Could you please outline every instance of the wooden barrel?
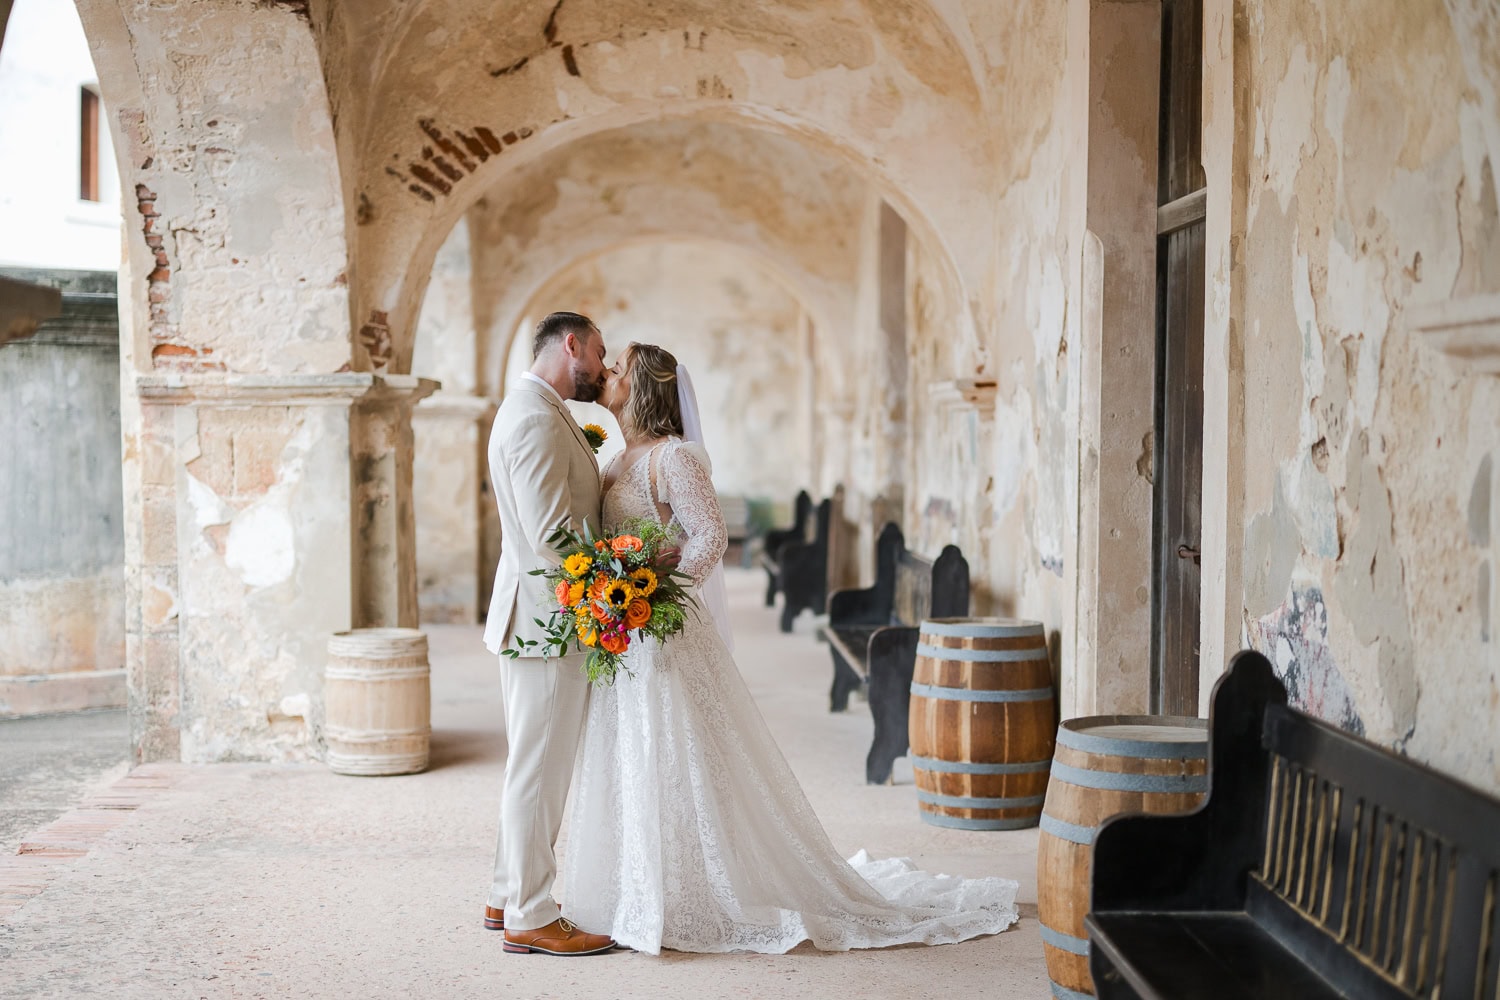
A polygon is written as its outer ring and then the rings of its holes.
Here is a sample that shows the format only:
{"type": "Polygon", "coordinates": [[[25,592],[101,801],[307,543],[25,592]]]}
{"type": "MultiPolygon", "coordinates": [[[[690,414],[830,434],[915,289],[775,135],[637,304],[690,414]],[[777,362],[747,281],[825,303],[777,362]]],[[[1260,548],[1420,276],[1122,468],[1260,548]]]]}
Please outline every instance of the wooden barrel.
{"type": "Polygon", "coordinates": [[[1038,848],[1038,911],[1041,932],[1054,996],[1069,1000],[1094,993],[1088,966],[1088,943],[1083,921],[1089,909],[1091,847],[1097,829],[1106,819],[1121,813],[1168,813],[1189,811],[1199,805],[1207,788],[1207,720],[1164,716],[1100,716],[1065,720],[1058,729],[1038,848]]]}
{"type": "Polygon", "coordinates": [[[921,819],[928,824],[968,830],[1003,830],[1037,826],[1046,791],[1056,717],[1050,665],[1044,629],[1040,622],[992,618],[931,619],[921,623],[910,702],[909,741],[921,819]]]}
{"type": "Polygon", "coordinates": [[[430,738],[430,675],[427,638],[419,629],[378,628],[336,633],[328,642],[328,661],[324,675],[326,763],[334,772],[353,775],[387,775],[420,772],[428,766],[430,738]]]}

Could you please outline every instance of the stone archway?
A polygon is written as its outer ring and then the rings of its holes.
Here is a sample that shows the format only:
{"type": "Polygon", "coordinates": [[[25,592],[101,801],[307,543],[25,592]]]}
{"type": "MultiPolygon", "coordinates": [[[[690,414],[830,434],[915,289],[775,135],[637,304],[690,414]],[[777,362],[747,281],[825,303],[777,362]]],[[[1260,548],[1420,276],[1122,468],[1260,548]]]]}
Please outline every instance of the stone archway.
{"type": "MultiPolygon", "coordinates": [[[[582,311],[599,321],[614,355],[632,338],[664,344],[691,366],[699,382],[712,447],[726,458],[716,464],[716,483],[740,496],[756,481],[757,494],[784,500],[812,482],[813,323],[797,283],[771,259],[733,243],[686,235],[641,237],[588,253],[551,258],[551,271],[508,313],[513,336],[494,351],[496,369],[506,374],[490,379],[493,389],[475,390],[476,329],[468,289],[482,284],[470,270],[472,231],[464,221],[443,246],[423,310],[416,359],[419,371],[441,377],[446,386],[412,413],[417,444],[414,477],[418,589],[423,622],[476,621],[485,608],[497,553],[498,525],[487,488],[486,443],[496,405],[516,375],[530,365],[526,334],[535,318],[558,307],[582,311]],[[704,310],[703,343],[690,336],[684,310],[704,310]],[[744,419],[725,420],[729,406],[744,419]],[[763,458],[774,440],[774,461],[763,458]]],[[[584,407],[577,416],[613,427],[613,419],[600,409],[584,407]]],[[[604,459],[618,446],[613,440],[604,450],[604,459]]]]}
{"type": "MultiPolygon", "coordinates": [[[[970,58],[952,29],[923,3],[871,4],[832,22],[822,14],[766,5],[749,14],[695,1],[670,6],[622,4],[516,5],[479,30],[466,31],[476,12],[444,0],[407,14],[365,83],[339,116],[357,158],[351,204],[355,321],[378,355],[372,367],[405,371],[410,359],[410,326],[431,257],[458,216],[506,172],[593,133],[681,116],[730,118],[821,146],[879,177],[904,215],[978,275],[990,257],[982,203],[963,207],[934,193],[988,187],[981,165],[987,136],[970,58]],[[436,45],[441,49],[443,71],[431,73],[436,45]]],[[[347,67],[333,44],[325,46],[325,71],[337,96],[347,67]]],[[[330,14],[328,38],[340,37],[330,14]]]]}
{"type": "MultiPolygon", "coordinates": [[[[824,493],[845,484],[850,514],[868,549],[885,516],[941,525],[923,541],[944,545],[955,527],[923,517],[915,490],[907,506],[904,482],[942,479],[927,467],[947,446],[914,448],[909,432],[920,425],[927,441],[942,442],[953,431],[947,412],[923,423],[926,392],[909,404],[908,350],[931,344],[915,374],[964,365],[978,352],[954,335],[967,311],[951,260],[887,203],[874,183],[816,145],[730,120],[679,117],[598,132],[535,159],[498,179],[461,221],[471,272],[473,328],[438,352],[428,341],[414,345],[415,372],[452,381],[468,398],[442,391],[417,412],[429,426],[442,414],[453,427],[443,433],[472,469],[444,479],[483,481],[472,439],[483,434],[501,391],[498,377],[517,327],[541,288],[560,270],[629,242],[693,239],[738,246],[766,261],[794,289],[819,337],[809,376],[819,383],[819,416],[814,422],[815,467],[801,485],[824,493]],[[867,475],[861,455],[878,456],[867,475]],[[909,344],[905,328],[909,310],[913,327],[909,344]]],[[[970,446],[952,458],[982,477],[972,458],[988,444],[964,430],[970,446]]],[[[983,515],[962,526],[973,536],[988,531],[983,515]]],[[[458,614],[464,618],[474,602],[465,599],[458,614]]],[[[450,254],[451,235],[439,258],[450,254]]]]}

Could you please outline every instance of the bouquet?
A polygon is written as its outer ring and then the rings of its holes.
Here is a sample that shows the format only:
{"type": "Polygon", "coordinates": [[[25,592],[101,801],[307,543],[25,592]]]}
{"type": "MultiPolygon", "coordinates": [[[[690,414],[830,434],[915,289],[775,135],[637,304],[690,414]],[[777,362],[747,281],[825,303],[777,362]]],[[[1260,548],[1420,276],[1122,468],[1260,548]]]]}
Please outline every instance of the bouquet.
{"type": "Polygon", "coordinates": [[[543,657],[567,654],[569,647],[588,652],[583,669],[590,683],[597,686],[612,683],[630,646],[649,636],[662,642],[683,629],[690,600],[684,588],[689,578],[675,569],[675,557],[669,556],[670,539],[665,527],[645,519],[628,522],[619,534],[595,537],[586,522],[581,533],[561,526],[547,541],[562,558],[560,567],[530,571],[553,582],[556,605],[547,620],[533,619],[548,634],[545,640],[527,640],[517,635],[514,648],[503,653],[514,659],[537,645],[544,645],[543,657]]]}

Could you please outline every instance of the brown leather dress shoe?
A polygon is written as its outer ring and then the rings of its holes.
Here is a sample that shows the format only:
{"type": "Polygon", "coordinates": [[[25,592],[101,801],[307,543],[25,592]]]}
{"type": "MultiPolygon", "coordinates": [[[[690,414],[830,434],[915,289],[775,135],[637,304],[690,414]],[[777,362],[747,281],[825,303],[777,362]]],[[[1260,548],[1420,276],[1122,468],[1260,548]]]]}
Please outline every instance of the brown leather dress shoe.
{"type": "Polygon", "coordinates": [[[532,930],[507,930],[505,934],[504,951],[517,954],[538,953],[563,957],[599,954],[614,949],[616,942],[607,936],[583,932],[566,919],[560,918],[546,926],[532,930]]]}
{"type": "Polygon", "coordinates": [[[492,930],[504,930],[504,910],[485,905],[484,928],[492,930]]]}

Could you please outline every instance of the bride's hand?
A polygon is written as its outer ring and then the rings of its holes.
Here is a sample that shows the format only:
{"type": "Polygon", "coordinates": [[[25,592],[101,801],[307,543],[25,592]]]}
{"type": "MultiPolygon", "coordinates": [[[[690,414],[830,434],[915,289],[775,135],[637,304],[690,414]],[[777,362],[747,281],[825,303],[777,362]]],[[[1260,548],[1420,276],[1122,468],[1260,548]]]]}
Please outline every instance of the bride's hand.
{"type": "Polygon", "coordinates": [[[665,547],[659,551],[659,555],[662,565],[670,569],[676,568],[680,561],[682,553],[680,547],[674,546],[665,547]]]}

